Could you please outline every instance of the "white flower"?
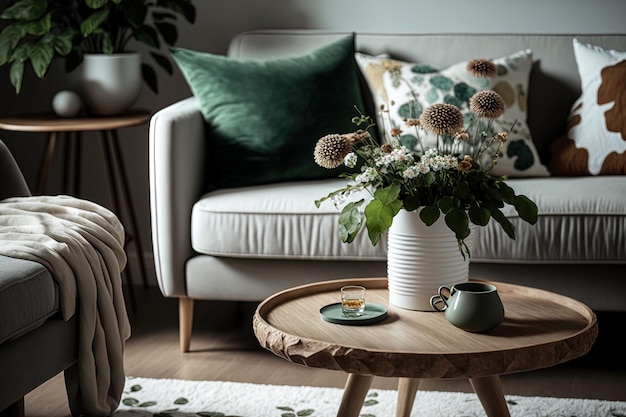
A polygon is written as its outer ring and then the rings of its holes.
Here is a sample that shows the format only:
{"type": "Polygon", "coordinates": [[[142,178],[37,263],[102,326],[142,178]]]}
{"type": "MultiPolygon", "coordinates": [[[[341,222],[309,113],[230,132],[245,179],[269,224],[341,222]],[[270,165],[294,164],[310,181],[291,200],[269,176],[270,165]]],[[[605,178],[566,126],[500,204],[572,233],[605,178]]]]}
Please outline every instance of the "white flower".
{"type": "Polygon", "coordinates": [[[413,165],[409,167],[404,171],[403,170],[402,176],[406,179],[412,179],[418,176],[419,174],[419,169],[418,165],[413,165]]]}
{"type": "Polygon", "coordinates": [[[356,183],[360,183],[363,184],[368,183],[372,181],[376,178],[377,174],[376,168],[368,167],[365,171],[360,174],[356,176],[355,181],[356,183]]]}
{"type": "Polygon", "coordinates": [[[420,163],[417,166],[420,173],[422,174],[426,174],[431,171],[429,165],[420,163]]]}
{"type": "Polygon", "coordinates": [[[355,152],[351,152],[344,157],[344,165],[348,167],[349,168],[353,168],[357,165],[358,157],[355,152]]]}

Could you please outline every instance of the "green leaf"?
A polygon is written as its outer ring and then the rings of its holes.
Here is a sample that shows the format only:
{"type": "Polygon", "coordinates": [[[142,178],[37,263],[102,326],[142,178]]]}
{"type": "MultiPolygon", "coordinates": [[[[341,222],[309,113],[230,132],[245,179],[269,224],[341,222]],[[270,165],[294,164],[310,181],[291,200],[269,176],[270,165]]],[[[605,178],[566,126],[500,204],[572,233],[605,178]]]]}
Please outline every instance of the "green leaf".
{"type": "Polygon", "coordinates": [[[52,28],[51,13],[47,13],[42,18],[35,21],[28,25],[27,30],[28,34],[35,36],[42,36],[49,33],[52,28]]]}
{"type": "Polygon", "coordinates": [[[55,51],[60,55],[65,56],[69,54],[72,50],[72,39],[74,35],[74,31],[67,31],[62,34],[54,37],[51,41],[55,51]]]}
{"type": "Polygon", "coordinates": [[[519,195],[514,198],[513,203],[516,210],[522,219],[529,223],[534,225],[538,219],[538,208],[534,202],[524,195],[519,195]]]}
{"type": "Polygon", "coordinates": [[[393,184],[385,188],[377,189],[375,192],[374,197],[378,200],[384,205],[390,204],[395,202],[399,203],[398,199],[401,188],[398,184],[393,184]]]}
{"type": "Polygon", "coordinates": [[[471,189],[467,183],[463,182],[462,182],[453,188],[453,195],[460,199],[463,199],[468,198],[472,196],[472,192],[471,189]]]}
{"type": "Polygon", "coordinates": [[[134,31],[133,36],[135,39],[151,47],[156,48],[160,48],[160,44],[157,31],[154,28],[144,25],[134,31]]]}
{"type": "Polygon", "coordinates": [[[420,205],[419,199],[415,196],[411,195],[408,195],[404,197],[403,202],[403,207],[408,211],[413,211],[417,209],[420,205]]]}
{"type": "Polygon", "coordinates": [[[426,173],[423,177],[426,185],[432,185],[436,180],[436,176],[434,172],[433,171],[429,171],[431,172],[426,173]]]}
{"type": "Polygon", "coordinates": [[[489,210],[483,207],[479,207],[473,206],[468,210],[468,214],[471,221],[473,223],[480,226],[484,226],[487,225],[491,216],[489,210]]]}
{"type": "Polygon", "coordinates": [[[397,213],[401,207],[401,203],[394,205],[384,205],[378,200],[374,199],[366,206],[364,211],[368,233],[370,240],[374,246],[380,241],[382,234],[388,230],[392,224],[393,218],[397,213]]]}
{"type": "Polygon", "coordinates": [[[440,211],[438,207],[432,206],[426,206],[420,210],[419,215],[421,220],[428,226],[430,226],[435,223],[438,219],[440,215],[440,211]]]}
{"type": "Polygon", "coordinates": [[[460,205],[460,202],[458,198],[451,196],[447,196],[440,199],[437,204],[439,208],[443,213],[447,213],[451,211],[451,210],[458,209],[460,205]]]}
{"type": "Polygon", "coordinates": [[[190,23],[194,23],[196,18],[196,10],[190,1],[186,0],[162,0],[158,3],[163,7],[171,10],[178,14],[180,14],[190,23]]]}
{"type": "Polygon", "coordinates": [[[169,74],[172,75],[173,73],[173,67],[171,61],[164,55],[154,52],[150,53],[152,57],[157,63],[160,66],[169,74]]]}
{"type": "Polygon", "coordinates": [[[142,26],[146,20],[148,13],[148,6],[145,1],[125,1],[121,3],[121,6],[124,18],[128,24],[131,28],[136,29],[142,26]]]}
{"type": "Polygon", "coordinates": [[[399,186],[394,185],[375,191],[375,197],[365,208],[364,212],[366,220],[366,225],[371,243],[375,246],[380,241],[382,234],[388,230],[392,224],[393,218],[399,211],[402,207],[402,203],[396,198],[399,191],[399,186]],[[395,199],[391,198],[395,192],[395,199]]]}
{"type": "Polygon", "coordinates": [[[23,42],[15,48],[11,57],[11,61],[24,62],[28,60],[31,56],[31,51],[34,45],[30,42],[23,42]]]}
{"type": "Polygon", "coordinates": [[[142,63],[141,67],[143,79],[151,90],[156,94],[158,94],[158,89],[157,78],[156,73],[153,68],[146,64],[142,63]]]}
{"type": "Polygon", "coordinates": [[[131,392],[136,392],[141,390],[142,389],[141,385],[136,384],[136,385],[131,386],[130,391],[131,392]]]}
{"type": "Polygon", "coordinates": [[[31,64],[33,68],[35,73],[39,78],[43,78],[47,71],[54,56],[54,47],[52,43],[46,41],[46,37],[32,46],[30,57],[31,64]]]}
{"type": "Polygon", "coordinates": [[[342,210],[338,221],[339,225],[339,235],[343,243],[351,243],[355,238],[362,226],[363,214],[359,209],[364,202],[364,200],[360,200],[360,201],[348,203],[342,210]]]}
{"type": "Polygon", "coordinates": [[[499,182],[499,191],[503,198],[506,203],[510,204],[514,204],[515,193],[513,189],[505,183],[501,182],[500,184],[499,182]]]}
{"type": "Polygon", "coordinates": [[[179,397],[181,398],[177,398],[174,402],[174,404],[179,405],[183,405],[189,403],[189,400],[183,397],[179,397]]]}
{"type": "Polygon", "coordinates": [[[511,239],[515,239],[515,231],[514,227],[511,223],[497,207],[489,205],[486,205],[490,212],[492,217],[499,223],[505,232],[511,239]]]}
{"type": "Polygon", "coordinates": [[[176,21],[176,16],[174,13],[166,12],[162,12],[154,11],[152,14],[153,20],[156,22],[163,22],[169,20],[176,21]]]}
{"type": "Polygon", "coordinates": [[[311,415],[316,411],[313,409],[306,409],[297,412],[297,416],[302,417],[306,417],[311,415]]]}
{"type": "Polygon", "coordinates": [[[47,7],[47,2],[44,0],[20,0],[6,9],[0,16],[0,18],[8,20],[29,21],[33,21],[38,19],[45,14],[47,7]]]}
{"type": "Polygon", "coordinates": [[[95,11],[82,21],[80,25],[80,31],[83,36],[86,37],[97,32],[101,27],[102,23],[106,20],[109,15],[109,8],[103,8],[95,11]]]}
{"type": "Polygon", "coordinates": [[[11,26],[7,26],[0,34],[0,66],[6,64],[10,59],[13,51],[20,41],[20,40],[26,36],[26,26],[22,25],[15,25],[11,26]]]}
{"type": "Polygon", "coordinates": [[[155,401],[145,401],[147,402],[143,402],[138,405],[137,406],[137,407],[144,408],[150,407],[155,405],[158,403],[155,401]]]}
{"type": "Polygon", "coordinates": [[[448,227],[455,233],[456,237],[460,240],[464,239],[468,237],[470,233],[469,226],[469,221],[467,213],[463,210],[459,209],[455,209],[448,212],[445,216],[445,221],[448,227]]]}
{"type": "Polygon", "coordinates": [[[85,3],[89,8],[93,9],[97,9],[105,5],[110,1],[108,0],[86,0],[85,3]]]}
{"type": "Polygon", "coordinates": [[[9,73],[9,77],[12,85],[15,87],[16,94],[20,94],[23,77],[24,71],[24,61],[14,61],[11,65],[9,73]]]}
{"type": "Polygon", "coordinates": [[[172,23],[164,22],[159,23],[155,22],[155,26],[161,36],[167,45],[173,45],[177,42],[178,36],[178,31],[176,26],[172,23]]]}
{"type": "Polygon", "coordinates": [[[378,404],[378,401],[374,399],[370,399],[365,401],[364,400],[363,406],[372,406],[378,404]]]}
{"type": "Polygon", "coordinates": [[[104,32],[100,35],[101,37],[101,52],[105,54],[112,54],[116,52],[116,49],[113,43],[113,41],[109,33],[104,32]]]}

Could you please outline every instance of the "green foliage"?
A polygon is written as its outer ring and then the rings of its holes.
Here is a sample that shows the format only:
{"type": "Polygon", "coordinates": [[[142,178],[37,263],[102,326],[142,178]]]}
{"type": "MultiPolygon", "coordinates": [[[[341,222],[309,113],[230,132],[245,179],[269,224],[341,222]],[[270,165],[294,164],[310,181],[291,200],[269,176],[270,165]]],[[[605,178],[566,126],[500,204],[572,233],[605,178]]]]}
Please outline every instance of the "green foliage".
{"type": "MultiPolygon", "coordinates": [[[[190,0],[17,0],[8,6],[0,15],[8,23],[0,35],[0,65],[10,65],[10,80],[18,95],[21,90],[26,63],[30,62],[32,69],[39,78],[44,78],[53,59],[58,57],[64,59],[66,71],[71,71],[79,65],[85,53],[103,53],[107,54],[127,52],[128,42],[133,39],[149,47],[152,60],[169,74],[173,74],[173,67],[168,57],[159,52],[162,42],[172,47],[178,40],[177,19],[179,15],[190,23],[195,23],[196,11],[190,0]]],[[[144,80],[151,90],[158,94],[157,76],[151,64],[144,62],[141,67],[144,80]]]]}

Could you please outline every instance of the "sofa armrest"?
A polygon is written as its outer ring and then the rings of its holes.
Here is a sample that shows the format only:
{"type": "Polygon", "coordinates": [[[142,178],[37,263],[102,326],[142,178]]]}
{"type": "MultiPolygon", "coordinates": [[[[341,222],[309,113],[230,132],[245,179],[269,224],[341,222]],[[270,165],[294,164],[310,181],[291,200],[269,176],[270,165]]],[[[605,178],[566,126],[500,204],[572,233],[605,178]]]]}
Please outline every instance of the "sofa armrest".
{"type": "Polygon", "coordinates": [[[0,200],[10,197],[17,197],[30,196],[31,194],[28,186],[18,165],[12,155],[10,151],[2,141],[0,141],[0,200]]]}
{"type": "Polygon", "coordinates": [[[157,280],[163,295],[174,297],[186,296],[185,271],[185,263],[194,253],[191,244],[190,227],[192,207],[203,192],[203,174],[205,166],[205,125],[197,101],[193,96],[175,103],[156,112],[151,118],[149,133],[149,172],[152,240],[157,280]]]}

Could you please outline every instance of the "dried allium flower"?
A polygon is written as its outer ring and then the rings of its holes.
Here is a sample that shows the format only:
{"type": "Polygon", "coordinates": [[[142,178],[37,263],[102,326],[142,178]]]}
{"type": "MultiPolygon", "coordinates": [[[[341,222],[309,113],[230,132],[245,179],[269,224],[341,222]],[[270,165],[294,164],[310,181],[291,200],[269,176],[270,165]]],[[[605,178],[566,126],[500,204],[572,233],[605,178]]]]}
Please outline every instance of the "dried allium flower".
{"type": "Polygon", "coordinates": [[[391,153],[393,149],[393,148],[390,144],[386,143],[382,145],[381,146],[381,151],[384,153],[391,153]]]}
{"type": "Polygon", "coordinates": [[[472,167],[472,163],[470,161],[466,160],[463,160],[459,162],[457,166],[458,171],[463,172],[468,172],[470,171],[472,167]]]}
{"type": "Polygon", "coordinates": [[[487,59],[473,59],[468,62],[467,66],[467,70],[475,77],[485,78],[488,77],[493,77],[497,72],[497,68],[495,64],[491,61],[487,59]]]}
{"type": "Polygon", "coordinates": [[[408,119],[404,120],[406,121],[407,126],[411,126],[411,127],[415,126],[419,126],[420,124],[420,123],[419,119],[417,119],[411,118],[413,119],[408,119]]]}
{"type": "Polygon", "coordinates": [[[501,96],[496,92],[492,90],[484,90],[478,92],[471,97],[470,102],[470,108],[478,117],[482,117],[490,119],[494,119],[500,117],[504,111],[505,103],[501,96]]]}
{"type": "Polygon", "coordinates": [[[314,159],[317,164],[325,168],[330,169],[338,167],[343,163],[345,156],[349,154],[352,150],[352,141],[344,135],[336,134],[329,134],[319,139],[315,147],[314,154],[314,159]]]}
{"type": "Polygon", "coordinates": [[[454,138],[456,140],[464,141],[468,141],[469,139],[469,134],[466,129],[461,129],[455,133],[454,138]]]}
{"type": "Polygon", "coordinates": [[[427,108],[420,116],[420,123],[425,129],[438,135],[445,134],[453,134],[463,128],[463,115],[457,107],[453,105],[445,103],[437,103],[427,108]]]}
{"type": "Polygon", "coordinates": [[[390,129],[390,136],[393,137],[397,137],[401,135],[402,131],[400,128],[394,128],[390,129]]]}
{"type": "Polygon", "coordinates": [[[494,140],[497,140],[502,142],[506,142],[508,137],[508,133],[506,132],[500,132],[495,135],[494,136],[494,140]]]}

